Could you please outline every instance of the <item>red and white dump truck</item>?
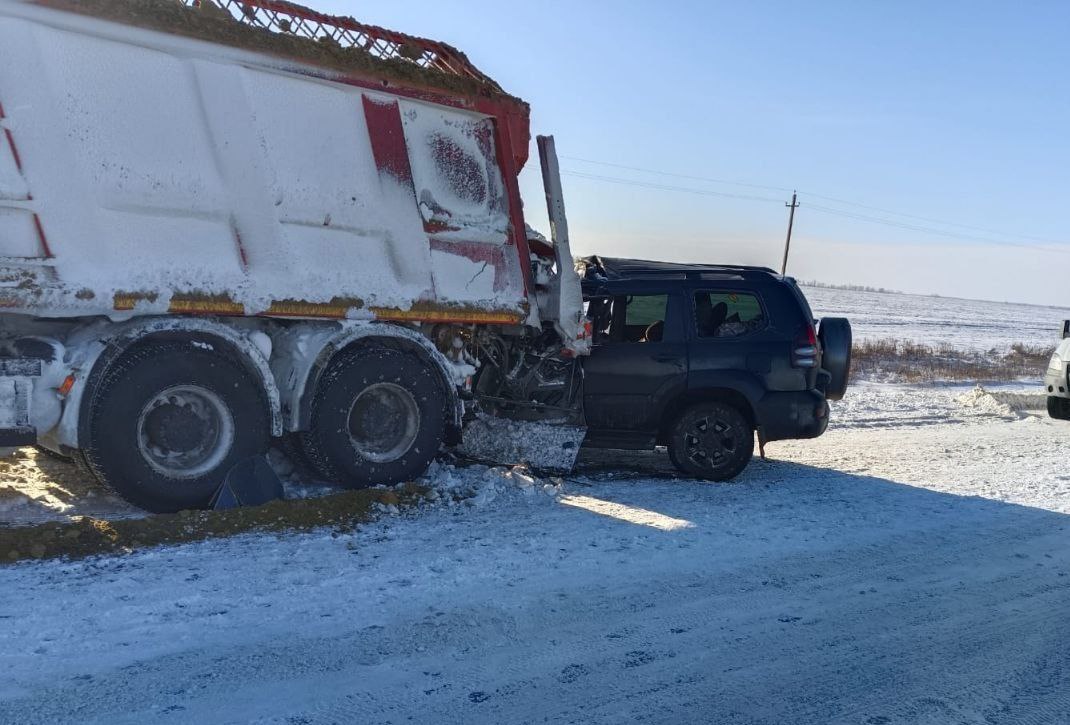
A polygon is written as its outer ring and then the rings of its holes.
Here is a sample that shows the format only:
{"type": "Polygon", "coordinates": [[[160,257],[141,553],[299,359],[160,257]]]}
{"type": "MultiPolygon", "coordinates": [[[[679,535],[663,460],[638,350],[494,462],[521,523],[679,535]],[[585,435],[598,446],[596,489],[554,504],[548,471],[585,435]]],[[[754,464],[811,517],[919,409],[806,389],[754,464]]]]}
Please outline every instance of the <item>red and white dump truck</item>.
{"type": "Polygon", "coordinates": [[[423,472],[443,444],[459,441],[473,374],[489,365],[508,371],[493,389],[482,390],[485,407],[543,419],[568,385],[569,355],[584,352],[580,288],[569,251],[551,139],[540,140],[555,246],[527,235],[517,178],[530,148],[528,106],[505,92],[452,47],[273,0],[0,0],[0,448],[34,444],[77,459],[129,501],[153,511],[203,506],[235,462],[265,452],[274,437],[292,441],[324,477],[354,485],[405,480],[423,472]]]}

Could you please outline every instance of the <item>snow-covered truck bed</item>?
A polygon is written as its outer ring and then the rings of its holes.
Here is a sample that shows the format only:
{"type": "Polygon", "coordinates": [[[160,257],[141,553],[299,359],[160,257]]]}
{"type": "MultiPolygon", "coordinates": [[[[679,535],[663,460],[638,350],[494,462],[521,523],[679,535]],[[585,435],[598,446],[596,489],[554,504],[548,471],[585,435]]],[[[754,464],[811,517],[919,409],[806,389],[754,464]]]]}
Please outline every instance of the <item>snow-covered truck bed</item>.
{"type": "MultiPolygon", "coordinates": [[[[219,7],[185,8],[178,2],[40,3],[0,2],[0,116],[6,138],[0,140],[0,302],[7,309],[39,316],[119,315],[177,312],[520,322],[527,313],[527,250],[515,176],[527,158],[527,105],[506,95],[456,53],[454,69],[425,69],[409,56],[429,60],[446,51],[439,44],[414,38],[383,39],[397,48],[382,69],[312,64],[317,51],[337,40],[300,40],[292,31],[304,19],[297,8],[275,3],[234,3],[251,24],[241,24],[219,7]],[[287,26],[298,50],[288,53],[269,42],[287,26]],[[92,12],[97,6],[109,8],[102,19],[55,8],[92,12]],[[393,69],[408,64],[424,72],[407,76],[393,69]],[[211,41],[237,30],[231,45],[211,41]]],[[[375,30],[337,19],[340,32],[373,39],[375,30]]]]}
{"type": "Polygon", "coordinates": [[[0,448],[34,443],[82,459],[95,474],[137,505],[159,511],[204,505],[232,465],[281,437],[322,477],[358,485],[407,479],[420,474],[444,442],[459,442],[463,422],[476,413],[472,383],[488,365],[519,385],[492,391],[497,412],[542,405],[538,419],[572,390],[559,359],[582,350],[579,286],[570,256],[551,139],[539,144],[558,245],[539,240],[530,249],[517,180],[530,144],[528,109],[448,45],[269,0],[0,0],[0,448]]]}

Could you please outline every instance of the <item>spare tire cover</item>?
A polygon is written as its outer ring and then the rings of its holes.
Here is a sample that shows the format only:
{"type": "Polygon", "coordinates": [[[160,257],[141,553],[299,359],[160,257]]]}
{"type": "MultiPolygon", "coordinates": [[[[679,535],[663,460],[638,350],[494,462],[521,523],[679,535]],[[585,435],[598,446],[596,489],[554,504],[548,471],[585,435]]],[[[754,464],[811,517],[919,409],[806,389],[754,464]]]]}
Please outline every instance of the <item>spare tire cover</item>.
{"type": "Polygon", "coordinates": [[[846,318],[822,318],[819,325],[818,337],[822,352],[822,368],[831,376],[826,389],[826,397],[831,400],[841,400],[846,391],[850,372],[852,341],[852,331],[850,323],[846,318]]]}

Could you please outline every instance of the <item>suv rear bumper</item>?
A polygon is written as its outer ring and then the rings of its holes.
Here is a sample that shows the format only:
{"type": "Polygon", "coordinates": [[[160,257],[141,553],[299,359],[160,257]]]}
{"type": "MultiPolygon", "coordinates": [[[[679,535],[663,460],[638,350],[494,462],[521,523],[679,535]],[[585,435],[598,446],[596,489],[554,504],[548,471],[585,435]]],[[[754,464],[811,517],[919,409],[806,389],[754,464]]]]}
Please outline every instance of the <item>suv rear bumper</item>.
{"type": "Polygon", "coordinates": [[[815,438],[823,434],[827,428],[829,420],[829,407],[824,395],[818,389],[796,392],[771,392],[761,399],[755,409],[758,426],[764,441],[815,438]]]}

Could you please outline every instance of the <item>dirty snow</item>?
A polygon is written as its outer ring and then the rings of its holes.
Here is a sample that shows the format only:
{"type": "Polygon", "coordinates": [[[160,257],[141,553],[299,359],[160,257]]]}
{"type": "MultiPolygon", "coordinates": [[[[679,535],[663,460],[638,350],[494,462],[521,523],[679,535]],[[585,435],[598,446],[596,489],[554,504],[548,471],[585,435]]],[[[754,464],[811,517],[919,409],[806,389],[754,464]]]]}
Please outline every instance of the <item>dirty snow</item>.
{"type": "Polygon", "coordinates": [[[538,479],[522,469],[437,467],[430,475],[441,500],[416,513],[385,511],[380,521],[351,534],[250,536],[81,562],[26,563],[0,569],[0,722],[585,722],[905,723],[1060,722],[1070,714],[1070,650],[1064,635],[1070,616],[1070,486],[1064,457],[1070,425],[1017,410],[1005,390],[868,384],[856,386],[836,409],[833,429],[816,441],[778,442],[735,483],[715,486],[677,478],[662,454],[585,453],[576,472],[565,479],[538,479]],[[1008,409],[962,402],[989,397],[1008,409]]]}

